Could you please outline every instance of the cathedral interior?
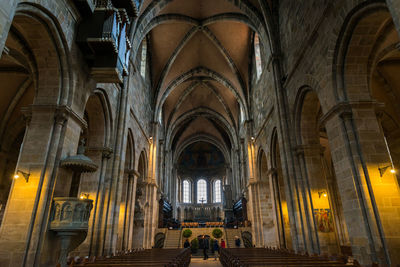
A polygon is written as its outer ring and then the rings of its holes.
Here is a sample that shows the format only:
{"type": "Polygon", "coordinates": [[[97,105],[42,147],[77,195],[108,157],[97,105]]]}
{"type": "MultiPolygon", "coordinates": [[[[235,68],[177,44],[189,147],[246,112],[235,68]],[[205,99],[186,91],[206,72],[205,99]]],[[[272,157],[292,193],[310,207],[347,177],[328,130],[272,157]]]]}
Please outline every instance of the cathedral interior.
{"type": "Polygon", "coordinates": [[[47,0],[0,0],[0,266],[65,266],[71,258],[107,257],[125,251],[183,248],[185,229],[190,229],[192,239],[204,234],[215,236],[213,230],[220,229],[230,249],[236,237],[242,240],[242,249],[274,249],[307,255],[347,255],[363,266],[400,266],[400,0],[47,0]]]}

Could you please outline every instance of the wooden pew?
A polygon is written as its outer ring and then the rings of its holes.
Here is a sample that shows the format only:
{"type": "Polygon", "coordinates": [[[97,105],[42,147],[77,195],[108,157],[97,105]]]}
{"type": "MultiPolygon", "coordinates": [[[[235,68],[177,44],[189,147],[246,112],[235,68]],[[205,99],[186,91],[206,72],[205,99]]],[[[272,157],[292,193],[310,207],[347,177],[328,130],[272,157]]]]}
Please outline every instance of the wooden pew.
{"type": "Polygon", "coordinates": [[[159,267],[188,267],[190,263],[190,249],[149,249],[145,250],[130,252],[128,253],[124,252],[119,255],[110,257],[102,258],[98,258],[93,262],[87,262],[73,266],[101,267],[129,267],[127,266],[136,267],[142,266],[159,267]]]}
{"type": "Polygon", "coordinates": [[[340,257],[332,258],[317,256],[313,256],[297,254],[284,249],[258,248],[230,248],[228,249],[221,249],[220,254],[220,261],[224,267],[268,267],[298,266],[309,267],[314,267],[318,266],[327,267],[335,267],[358,266],[353,264],[346,264],[346,260],[340,257]]]}

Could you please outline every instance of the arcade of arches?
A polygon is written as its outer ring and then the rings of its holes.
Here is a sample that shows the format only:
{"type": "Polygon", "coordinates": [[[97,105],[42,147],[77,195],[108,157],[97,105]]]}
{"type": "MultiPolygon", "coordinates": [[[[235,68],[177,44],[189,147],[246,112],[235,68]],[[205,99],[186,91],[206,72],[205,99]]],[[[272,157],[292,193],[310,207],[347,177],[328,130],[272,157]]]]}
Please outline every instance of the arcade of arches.
{"type": "Polygon", "coordinates": [[[170,229],[182,229],[186,222],[197,226],[212,222],[222,227],[245,228],[255,247],[279,247],[310,254],[333,254],[351,253],[364,267],[376,262],[384,266],[400,266],[400,0],[136,0],[8,0],[0,3],[0,265],[5,267],[28,266],[53,266],[71,256],[92,256],[109,255],[117,251],[157,246],[170,229]]]}

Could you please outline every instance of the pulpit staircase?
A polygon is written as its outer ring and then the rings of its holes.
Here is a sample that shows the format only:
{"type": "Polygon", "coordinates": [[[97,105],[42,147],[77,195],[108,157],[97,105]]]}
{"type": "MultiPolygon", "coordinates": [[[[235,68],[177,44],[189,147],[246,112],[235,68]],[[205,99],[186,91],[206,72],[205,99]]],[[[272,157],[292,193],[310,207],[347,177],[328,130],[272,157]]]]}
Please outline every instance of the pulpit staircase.
{"type": "Polygon", "coordinates": [[[181,239],[181,230],[169,230],[171,229],[167,230],[166,237],[164,244],[164,248],[178,248],[180,247],[181,239]]]}

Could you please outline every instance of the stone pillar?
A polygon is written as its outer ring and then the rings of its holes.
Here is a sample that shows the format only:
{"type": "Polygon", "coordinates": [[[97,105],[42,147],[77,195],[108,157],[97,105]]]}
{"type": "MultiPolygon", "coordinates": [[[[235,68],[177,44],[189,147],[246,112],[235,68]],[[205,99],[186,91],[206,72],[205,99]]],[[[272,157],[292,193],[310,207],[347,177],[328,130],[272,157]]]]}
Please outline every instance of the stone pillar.
{"type": "Polygon", "coordinates": [[[277,220],[276,213],[277,209],[276,209],[274,201],[276,198],[274,191],[271,174],[264,177],[260,175],[259,188],[260,210],[261,223],[262,231],[263,246],[268,246],[279,247],[279,239],[277,225],[278,221],[277,220]]]}
{"type": "Polygon", "coordinates": [[[13,181],[0,233],[0,266],[21,266],[25,264],[28,266],[32,266],[40,261],[40,252],[43,246],[44,234],[43,227],[49,222],[47,221],[51,206],[52,195],[56,176],[56,158],[59,147],[62,131],[67,115],[63,110],[57,109],[53,106],[33,106],[31,110],[31,118],[26,130],[24,140],[21,146],[19,158],[16,169],[30,174],[28,182],[23,178],[13,181]]]}
{"type": "Polygon", "coordinates": [[[287,91],[282,84],[282,73],[281,56],[278,50],[272,54],[272,65],[274,78],[275,104],[277,111],[279,124],[278,131],[278,139],[280,150],[283,176],[285,183],[285,193],[287,201],[287,205],[289,216],[291,237],[293,242],[293,248],[296,252],[307,251],[310,249],[305,231],[307,231],[307,226],[305,226],[304,217],[303,200],[300,194],[301,180],[298,176],[299,170],[294,154],[294,142],[295,138],[290,134],[294,132],[290,128],[291,118],[289,114],[289,110],[287,104],[287,91]]]}
{"type": "Polygon", "coordinates": [[[126,249],[133,249],[133,242],[134,222],[135,203],[136,197],[137,181],[139,177],[139,173],[133,170],[133,171],[129,173],[131,181],[131,186],[130,191],[131,193],[129,197],[129,203],[130,201],[128,217],[127,230],[127,234],[126,241],[127,239],[126,249]]]}
{"type": "Polygon", "coordinates": [[[343,211],[354,256],[363,264],[368,264],[375,262],[386,264],[390,263],[394,266],[400,262],[399,254],[395,252],[400,250],[400,229],[393,225],[400,225],[400,216],[392,211],[398,206],[400,192],[395,176],[388,171],[381,177],[379,168],[391,165],[381,130],[376,116],[373,102],[358,103],[344,104],[336,107],[323,118],[326,123],[326,127],[332,149],[332,157],[339,186],[339,191],[343,206],[343,211]]]}
{"type": "MultiPolygon", "coordinates": [[[[305,212],[304,213],[307,224],[308,229],[308,240],[310,244],[311,252],[319,254],[321,253],[320,242],[317,228],[314,216],[314,207],[313,203],[312,192],[316,193],[319,190],[323,190],[324,186],[322,181],[325,177],[321,177],[322,171],[320,164],[320,151],[321,147],[319,143],[315,145],[301,145],[296,148],[297,155],[301,172],[302,182],[302,194],[305,212]],[[313,183],[314,179],[318,185],[313,183]]],[[[324,251],[325,253],[328,251],[324,251]]]]}
{"type": "MultiPolygon", "coordinates": [[[[94,207],[92,211],[92,219],[89,223],[90,227],[89,228],[88,238],[89,242],[89,256],[96,256],[103,255],[105,230],[103,226],[107,223],[105,222],[106,216],[106,206],[105,204],[107,192],[106,172],[109,160],[112,154],[112,149],[104,147],[95,151],[89,148],[88,153],[92,154],[98,154],[101,158],[101,163],[98,170],[99,174],[98,184],[95,199],[94,207]]],[[[94,159],[98,156],[93,155],[94,159]]]]}

